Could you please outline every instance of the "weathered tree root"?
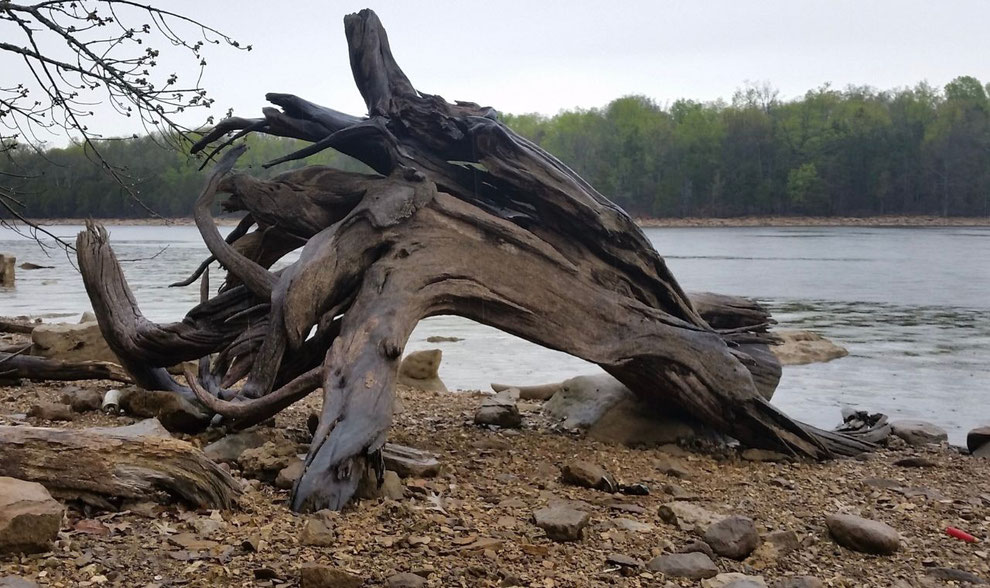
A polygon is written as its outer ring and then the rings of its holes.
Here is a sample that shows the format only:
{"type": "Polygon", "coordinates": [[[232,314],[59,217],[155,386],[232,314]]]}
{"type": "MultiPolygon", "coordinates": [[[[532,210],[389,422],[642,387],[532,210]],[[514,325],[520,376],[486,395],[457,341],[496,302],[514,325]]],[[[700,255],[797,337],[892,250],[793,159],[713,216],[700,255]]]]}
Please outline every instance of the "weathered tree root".
{"type": "Polygon", "coordinates": [[[261,132],[313,141],[311,146],[273,162],[287,161],[332,147],[365,162],[381,176],[356,175],[322,168],[296,169],[268,182],[228,173],[241,149],[229,150],[211,174],[195,208],[196,222],[211,253],[229,272],[223,292],[195,307],[181,324],[157,326],[141,317],[101,230],[91,227],[78,238],[80,266],[103,333],[136,381],[190,396],[237,424],[265,418],[320,386],[325,394],[322,415],[291,503],[297,511],[343,507],[351,498],[367,463],[377,464],[391,421],[396,369],[409,334],[421,318],[444,314],[463,316],[600,365],[636,393],[702,421],[748,445],[816,459],[870,450],[870,443],[794,422],[765,401],[759,390],[776,387],[780,365],[766,355],[768,315],[758,307],[712,296],[692,304],[635,222],[560,161],[499,123],[494,110],[417,92],[395,62],[377,15],[367,10],[344,18],[354,78],[368,106],[368,118],[349,116],[287,94],[267,95],[281,110],[266,108],[262,119],[227,119],[195,146],[200,151],[229,132],[261,132]],[[238,237],[222,239],[209,213],[217,191],[232,193],[227,205],[250,213],[238,237]],[[199,377],[187,372],[191,390],[162,375],[161,366],[202,357],[199,377]],[[269,270],[276,259],[303,243],[299,260],[279,273],[269,270]],[[224,389],[247,376],[239,390],[224,389]]]}

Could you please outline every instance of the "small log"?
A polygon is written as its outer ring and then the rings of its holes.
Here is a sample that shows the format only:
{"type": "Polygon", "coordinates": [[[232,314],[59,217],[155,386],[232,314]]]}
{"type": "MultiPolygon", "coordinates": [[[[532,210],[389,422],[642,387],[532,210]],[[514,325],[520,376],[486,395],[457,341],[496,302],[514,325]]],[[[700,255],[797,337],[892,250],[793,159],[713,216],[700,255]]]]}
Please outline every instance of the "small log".
{"type": "Polygon", "coordinates": [[[13,353],[0,352],[0,374],[10,378],[20,378],[32,380],[51,380],[66,381],[99,379],[129,383],[133,381],[122,368],[114,363],[97,361],[71,362],[13,353]]]}
{"type": "Polygon", "coordinates": [[[152,500],[160,501],[166,495],[179,499],[195,507],[228,509],[235,505],[241,490],[231,476],[188,442],[161,435],[146,427],[128,427],[74,430],[36,427],[0,426],[0,475],[41,483],[54,495],[63,499],[79,500],[105,508],[111,507],[121,499],[152,500]]]}

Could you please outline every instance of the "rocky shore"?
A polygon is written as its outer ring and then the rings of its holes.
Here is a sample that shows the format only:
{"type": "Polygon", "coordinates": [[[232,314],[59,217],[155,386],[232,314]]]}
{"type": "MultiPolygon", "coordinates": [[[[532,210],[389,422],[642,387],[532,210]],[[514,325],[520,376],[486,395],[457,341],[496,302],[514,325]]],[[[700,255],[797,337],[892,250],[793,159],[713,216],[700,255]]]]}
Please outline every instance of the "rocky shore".
{"type": "MultiPolygon", "coordinates": [[[[561,428],[537,400],[510,400],[520,419],[504,428],[475,422],[480,407],[493,405],[490,394],[417,390],[403,385],[390,442],[435,454],[439,465],[385,477],[386,485],[341,513],[294,514],[286,507],[293,465],[308,439],[307,418],[321,403],[315,395],[279,414],[275,422],[211,448],[211,436],[183,437],[227,465],[244,489],[237,510],[188,510],[176,504],[125,503],[117,513],[69,503],[52,542],[38,554],[0,554],[0,586],[311,586],[736,586],[943,586],[990,579],[990,460],[965,455],[943,443],[911,446],[894,437],[890,447],[857,458],[820,463],[793,463],[729,448],[698,451],[673,444],[647,449],[606,444],[561,428]],[[946,534],[947,527],[960,529],[980,540],[969,544],[946,534]]],[[[28,414],[34,405],[61,402],[66,385],[27,383],[0,388],[0,425],[24,424],[73,428],[125,425],[137,419],[103,414],[81,406],[51,422],[28,414]]],[[[97,381],[72,388],[101,394],[114,383],[97,381]]]]}

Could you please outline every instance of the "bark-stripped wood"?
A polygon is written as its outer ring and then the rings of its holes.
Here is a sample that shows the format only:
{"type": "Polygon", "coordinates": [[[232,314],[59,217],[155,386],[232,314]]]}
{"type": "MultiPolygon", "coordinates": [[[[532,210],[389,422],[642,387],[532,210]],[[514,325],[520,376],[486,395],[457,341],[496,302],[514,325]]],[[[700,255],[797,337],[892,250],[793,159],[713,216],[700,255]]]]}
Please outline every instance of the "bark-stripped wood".
{"type": "Polygon", "coordinates": [[[409,334],[421,318],[445,313],[463,316],[600,365],[638,394],[685,413],[750,445],[810,458],[862,452],[872,446],[840,433],[822,431],[793,421],[766,402],[760,392],[776,385],[780,365],[764,355],[769,323],[767,313],[753,304],[712,296],[694,306],[633,220],[557,159],[501,124],[494,110],[418,92],[396,64],[378,16],[367,10],[344,18],[353,76],[369,110],[366,118],[353,117],[284,93],[266,97],[282,109],[266,108],[262,119],[225,119],[194,148],[202,151],[228,133],[260,132],[309,140],[312,145],[273,164],[333,147],[362,161],[381,175],[350,174],[322,168],[294,170],[269,181],[228,174],[241,148],[229,150],[209,177],[195,207],[196,222],[212,255],[229,270],[224,292],[194,308],[181,324],[157,326],[141,317],[102,231],[92,226],[78,238],[80,266],[104,336],[137,382],[193,396],[235,423],[252,422],[320,387],[324,394],[323,412],[292,501],[295,509],[341,508],[351,497],[367,462],[378,466],[391,418],[395,372],[409,334]],[[249,212],[234,238],[222,239],[210,214],[216,192],[230,192],[227,207],[249,212]],[[216,352],[212,366],[204,360],[198,377],[188,372],[191,390],[162,375],[160,366],[216,352]],[[297,244],[303,244],[299,260],[280,272],[270,271],[272,262],[297,244]],[[246,382],[237,390],[228,388],[246,375],[246,382]]]}
{"type": "Polygon", "coordinates": [[[16,426],[0,426],[0,475],[38,482],[60,498],[80,500],[102,506],[107,506],[120,499],[157,500],[163,495],[169,495],[195,507],[216,508],[231,508],[241,491],[230,475],[189,443],[173,438],[136,433],[132,426],[118,429],[62,429],[16,426]]]}

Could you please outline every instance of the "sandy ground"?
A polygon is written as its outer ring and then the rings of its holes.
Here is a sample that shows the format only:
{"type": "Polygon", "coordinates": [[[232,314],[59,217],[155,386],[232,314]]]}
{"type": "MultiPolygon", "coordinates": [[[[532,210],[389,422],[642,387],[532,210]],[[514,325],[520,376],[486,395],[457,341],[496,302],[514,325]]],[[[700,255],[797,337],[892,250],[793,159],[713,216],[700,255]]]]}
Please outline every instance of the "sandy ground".
{"type": "MultiPolygon", "coordinates": [[[[705,455],[666,450],[608,446],[553,429],[534,405],[524,409],[525,425],[520,431],[493,430],[475,425],[472,418],[481,398],[479,393],[433,393],[401,389],[403,411],[396,416],[389,440],[437,453],[444,467],[439,478],[404,480],[406,497],[400,501],[366,499],[331,517],[334,541],[328,548],[302,545],[299,534],[307,518],[287,509],[288,492],[248,479],[239,509],[229,512],[189,511],[176,504],[115,513],[91,512],[72,506],[52,552],[28,556],[0,555],[0,577],[12,573],[49,586],[297,586],[301,565],[313,561],[342,569],[365,580],[364,586],[383,586],[392,574],[411,571],[427,578],[430,586],[700,586],[697,581],[667,579],[646,569],[625,570],[605,561],[615,553],[643,560],[679,549],[697,538],[661,520],[657,509],[677,491],[696,496],[699,505],[716,512],[751,516],[762,533],[792,529],[800,538],[800,547],[779,559],[715,560],[720,571],[761,575],[769,584],[791,575],[813,575],[829,586],[946,586],[926,575],[926,570],[947,566],[990,578],[990,461],[963,455],[949,447],[885,449],[866,456],[823,463],[756,463],[742,460],[734,451],[705,455]],[[841,548],[829,538],[823,518],[834,512],[850,512],[889,523],[902,534],[902,549],[893,556],[869,556],[841,548]],[[532,512],[554,499],[582,500],[593,517],[582,541],[555,544],[532,521],[532,512]],[[566,485],[559,480],[561,466],[576,458],[602,465],[622,483],[643,483],[651,489],[648,496],[628,496],[566,485]],[[925,455],[936,467],[907,469],[892,462],[907,455],[925,455]],[[199,553],[180,547],[174,539],[189,532],[208,542],[199,553]],[[945,527],[955,526],[983,539],[969,545],[946,536],[945,527]],[[683,479],[663,473],[657,464],[672,459],[687,471],[683,479]],[[648,525],[640,532],[616,528],[618,517],[648,525]]],[[[38,400],[57,400],[64,383],[26,383],[0,389],[0,425],[24,420],[23,414],[38,400]]],[[[305,417],[321,403],[316,394],[282,412],[268,434],[305,431],[305,417]]],[[[89,412],[68,423],[31,422],[35,425],[74,427],[128,424],[132,419],[89,412]]],[[[84,385],[106,391],[113,383],[92,382],[84,385]]],[[[192,437],[187,440],[201,446],[206,438],[192,437]]]]}

